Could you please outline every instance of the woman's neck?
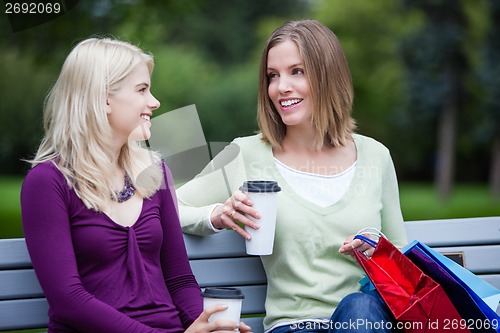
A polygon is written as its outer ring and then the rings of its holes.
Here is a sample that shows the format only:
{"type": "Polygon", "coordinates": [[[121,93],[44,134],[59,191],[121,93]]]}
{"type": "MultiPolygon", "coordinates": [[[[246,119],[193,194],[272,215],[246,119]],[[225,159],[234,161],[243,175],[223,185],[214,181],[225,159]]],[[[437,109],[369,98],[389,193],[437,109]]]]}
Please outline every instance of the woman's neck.
{"type": "Polygon", "coordinates": [[[327,147],[323,147],[318,149],[316,140],[317,138],[315,130],[311,126],[307,128],[301,127],[291,127],[287,127],[287,131],[283,140],[282,147],[283,145],[283,150],[287,150],[298,151],[306,153],[316,153],[327,147]]]}

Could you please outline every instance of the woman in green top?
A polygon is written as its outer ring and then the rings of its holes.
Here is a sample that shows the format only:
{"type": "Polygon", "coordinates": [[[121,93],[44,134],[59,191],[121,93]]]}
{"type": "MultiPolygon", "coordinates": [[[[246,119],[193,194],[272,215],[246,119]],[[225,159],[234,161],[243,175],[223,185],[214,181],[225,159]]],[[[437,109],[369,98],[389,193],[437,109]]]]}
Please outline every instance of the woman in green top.
{"type": "Polygon", "coordinates": [[[396,246],[403,246],[406,242],[395,171],[389,152],[383,145],[372,139],[355,133],[355,122],[351,116],[353,100],[353,90],[348,62],[334,33],[316,20],[288,21],[272,33],[264,49],[261,62],[258,104],[258,121],[261,134],[237,139],[217,157],[216,161],[232,154],[223,168],[205,172],[178,189],[181,222],[185,232],[207,235],[229,227],[247,239],[251,236],[236,221],[252,228],[259,228],[258,224],[249,219],[246,214],[258,219],[260,213],[253,208],[251,200],[237,189],[246,180],[277,180],[282,189],[279,199],[273,255],[261,256],[268,280],[266,307],[265,329],[274,333],[283,333],[306,329],[323,332],[391,332],[393,318],[376,296],[359,292],[359,282],[363,272],[352,257],[354,249],[370,256],[374,249],[352,237],[362,228],[369,227],[380,229],[396,246]]]}

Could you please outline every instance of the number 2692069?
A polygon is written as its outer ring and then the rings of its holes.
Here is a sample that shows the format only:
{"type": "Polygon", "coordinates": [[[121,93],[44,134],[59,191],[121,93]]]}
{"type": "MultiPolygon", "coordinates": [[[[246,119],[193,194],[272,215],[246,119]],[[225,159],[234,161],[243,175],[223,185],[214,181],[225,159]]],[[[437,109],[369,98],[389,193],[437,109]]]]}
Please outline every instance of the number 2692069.
{"type": "Polygon", "coordinates": [[[8,14],[58,14],[62,11],[61,3],[57,2],[36,3],[34,2],[5,2],[5,13],[8,14]]]}

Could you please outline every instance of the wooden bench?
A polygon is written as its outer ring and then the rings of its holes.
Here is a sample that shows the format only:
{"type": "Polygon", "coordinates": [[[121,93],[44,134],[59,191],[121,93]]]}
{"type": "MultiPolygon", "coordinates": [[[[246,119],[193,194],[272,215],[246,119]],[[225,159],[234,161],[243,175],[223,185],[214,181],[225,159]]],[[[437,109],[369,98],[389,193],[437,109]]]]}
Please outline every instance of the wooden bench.
{"type": "MultiPolygon", "coordinates": [[[[244,240],[233,232],[224,232],[215,236],[201,237],[185,235],[186,245],[193,271],[201,287],[214,286],[237,286],[242,288],[245,295],[243,303],[243,320],[251,326],[256,333],[262,333],[263,329],[262,323],[266,286],[266,279],[259,257],[245,255],[244,240]]],[[[500,217],[489,217],[487,218],[475,218],[405,222],[409,240],[417,239],[442,252],[460,254],[467,268],[500,290],[500,217]]],[[[31,328],[42,329],[47,325],[48,319],[47,314],[48,306],[31,266],[24,239],[1,239],[0,244],[0,331],[31,328]]]]}

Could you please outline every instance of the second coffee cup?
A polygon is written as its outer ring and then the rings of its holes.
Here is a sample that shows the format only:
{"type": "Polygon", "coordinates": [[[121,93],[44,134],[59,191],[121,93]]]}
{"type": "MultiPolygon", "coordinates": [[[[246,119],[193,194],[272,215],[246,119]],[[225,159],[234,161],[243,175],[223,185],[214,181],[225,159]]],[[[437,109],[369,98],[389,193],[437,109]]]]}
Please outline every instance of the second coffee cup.
{"type": "Polygon", "coordinates": [[[215,313],[211,315],[208,321],[211,322],[218,320],[230,320],[239,323],[240,321],[240,317],[242,304],[242,300],[244,296],[240,288],[218,287],[206,287],[202,293],[204,306],[204,309],[211,306],[218,304],[222,304],[228,306],[227,310],[215,313]]]}
{"type": "Polygon", "coordinates": [[[276,181],[262,180],[257,180],[253,181],[246,181],[239,189],[253,200],[253,208],[259,212],[261,218],[257,220],[247,215],[247,217],[256,222],[261,226],[258,230],[245,226],[245,230],[251,235],[251,239],[246,241],[246,253],[252,255],[270,255],[273,251],[274,239],[276,223],[277,203],[277,194],[282,190],[276,181]]]}

